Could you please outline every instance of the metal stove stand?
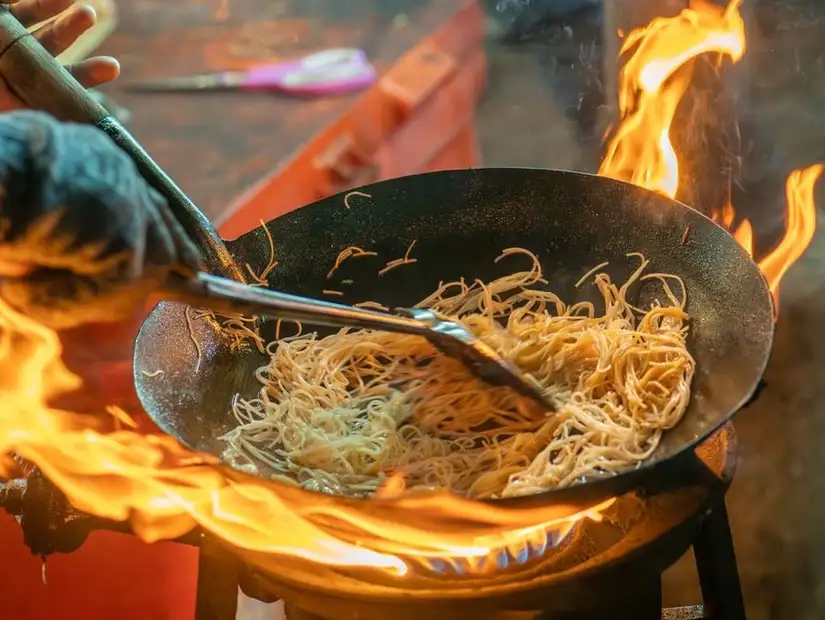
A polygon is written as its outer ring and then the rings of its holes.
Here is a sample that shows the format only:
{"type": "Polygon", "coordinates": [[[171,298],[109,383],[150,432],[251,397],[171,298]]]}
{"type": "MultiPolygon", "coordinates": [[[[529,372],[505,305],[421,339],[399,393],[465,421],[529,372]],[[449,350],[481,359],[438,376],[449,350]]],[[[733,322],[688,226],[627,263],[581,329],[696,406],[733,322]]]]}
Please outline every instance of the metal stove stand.
{"type": "MultiPolygon", "coordinates": [[[[692,544],[704,604],[675,608],[662,608],[661,573],[635,580],[633,595],[627,598],[634,602],[619,609],[613,608],[581,613],[573,612],[565,614],[536,612],[493,612],[483,620],[747,620],[727,511],[722,497],[715,507],[709,512],[692,544]]],[[[243,564],[219,546],[204,538],[201,543],[196,620],[232,620],[236,617],[238,587],[243,585],[243,564]]],[[[296,608],[287,602],[288,620],[339,620],[339,618],[323,618],[296,608]]],[[[273,602],[275,597],[264,597],[257,592],[252,595],[273,602]]],[[[340,617],[349,620],[356,617],[344,612],[340,617]]]]}
{"type": "Polygon", "coordinates": [[[650,577],[639,590],[636,597],[637,605],[621,610],[611,610],[583,615],[577,614],[565,616],[538,614],[535,620],[734,620],[747,620],[727,511],[723,500],[708,515],[692,544],[704,604],[673,608],[662,608],[661,575],[650,577]]]}

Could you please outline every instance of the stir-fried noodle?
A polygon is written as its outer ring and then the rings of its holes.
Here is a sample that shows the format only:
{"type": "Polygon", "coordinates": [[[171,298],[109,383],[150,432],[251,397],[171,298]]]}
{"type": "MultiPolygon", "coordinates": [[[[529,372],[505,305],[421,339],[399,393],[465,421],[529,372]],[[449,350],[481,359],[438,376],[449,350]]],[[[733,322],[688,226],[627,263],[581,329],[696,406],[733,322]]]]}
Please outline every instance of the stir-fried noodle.
{"type": "Polygon", "coordinates": [[[649,457],[665,431],[678,423],[686,410],[695,364],[687,348],[686,290],[679,276],[645,272],[648,262],[639,254],[640,267],[621,285],[614,284],[601,265],[578,284],[597,287],[605,303],[602,314],[588,301],[569,305],[540,286],[546,285],[537,256],[522,248],[507,249],[497,261],[531,258],[531,268],[486,283],[446,282],[419,304],[456,319],[539,382],[556,407],[556,413],[536,412],[535,405],[507,388],[489,387],[470,375],[457,360],[443,356],[421,337],[366,331],[344,331],[322,338],[314,334],[293,336],[269,345],[270,363],[256,372],[262,388],[256,399],[235,398],[231,408],[240,425],[223,438],[229,444],[224,456],[234,463],[310,489],[357,496],[371,495],[385,488],[446,489],[470,497],[503,497],[530,494],[576,482],[583,477],[622,470],[649,457]],[[625,299],[629,286],[648,280],[658,288],[657,300],[642,310],[625,299]]]}

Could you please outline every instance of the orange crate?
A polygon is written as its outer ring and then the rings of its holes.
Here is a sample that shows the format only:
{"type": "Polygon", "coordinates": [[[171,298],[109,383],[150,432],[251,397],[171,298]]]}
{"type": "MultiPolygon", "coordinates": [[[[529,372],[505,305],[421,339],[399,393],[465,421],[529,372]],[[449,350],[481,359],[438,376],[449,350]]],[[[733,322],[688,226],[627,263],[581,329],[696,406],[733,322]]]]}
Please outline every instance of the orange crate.
{"type": "MultiPolygon", "coordinates": [[[[451,144],[461,130],[472,123],[477,102],[486,85],[487,65],[484,49],[484,15],[478,3],[470,3],[460,10],[437,31],[409,52],[393,67],[339,120],[318,134],[292,158],[279,167],[269,176],[237,199],[218,223],[221,234],[229,239],[238,237],[266,221],[326,196],[374,181],[430,170],[429,163],[451,144]]],[[[453,167],[471,167],[478,164],[477,148],[466,149],[469,156],[463,160],[450,160],[453,167]]]]}
{"type": "Polygon", "coordinates": [[[439,152],[427,163],[424,171],[431,171],[477,167],[481,165],[481,157],[475,128],[471,123],[460,130],[458,134],[439,152]]]}

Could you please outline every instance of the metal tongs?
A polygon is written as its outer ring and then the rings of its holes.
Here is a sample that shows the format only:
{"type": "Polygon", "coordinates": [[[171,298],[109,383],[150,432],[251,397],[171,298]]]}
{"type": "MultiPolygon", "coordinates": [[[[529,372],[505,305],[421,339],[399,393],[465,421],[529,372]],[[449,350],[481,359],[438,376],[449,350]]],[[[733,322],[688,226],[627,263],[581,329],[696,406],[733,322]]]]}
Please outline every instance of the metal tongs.
{"type": "Polygon", "coordinates": [[[376,330],[424,337],[441,352],[460,361],[471,373],[489,384],[509,387],[539,404],[546,411],[554,408],[543,395],[541,386],[537,381],[500,356],[496,351],[458,323],[428,309],[400,308],[393,314],[357,308],[250,286],[230,279],[199,272],[191,276],[173,275],[162,294],[165,299],[178,301],[224,314],[238,313],[337,328],[345,327],[376,330]]]}

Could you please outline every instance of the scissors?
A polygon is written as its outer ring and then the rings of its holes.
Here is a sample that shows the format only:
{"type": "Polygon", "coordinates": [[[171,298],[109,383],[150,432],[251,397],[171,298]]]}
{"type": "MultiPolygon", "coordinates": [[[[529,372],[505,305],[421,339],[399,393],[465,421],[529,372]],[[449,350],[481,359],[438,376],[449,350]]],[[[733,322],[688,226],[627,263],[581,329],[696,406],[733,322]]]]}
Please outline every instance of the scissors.
{"type": "Polygon", "coordinates": [[[351,48],[328,49],[293,61],[261,65],[248,70],[219,72],[210,74],[176,77],[134,84],[127,88],[142,92],[178,92],[220,90],[258,91],[278,91],[292,94],[321,96],[344,93],[364,88],[372,84],[376,77],[376,71],[363,50],[351,48]]]}

